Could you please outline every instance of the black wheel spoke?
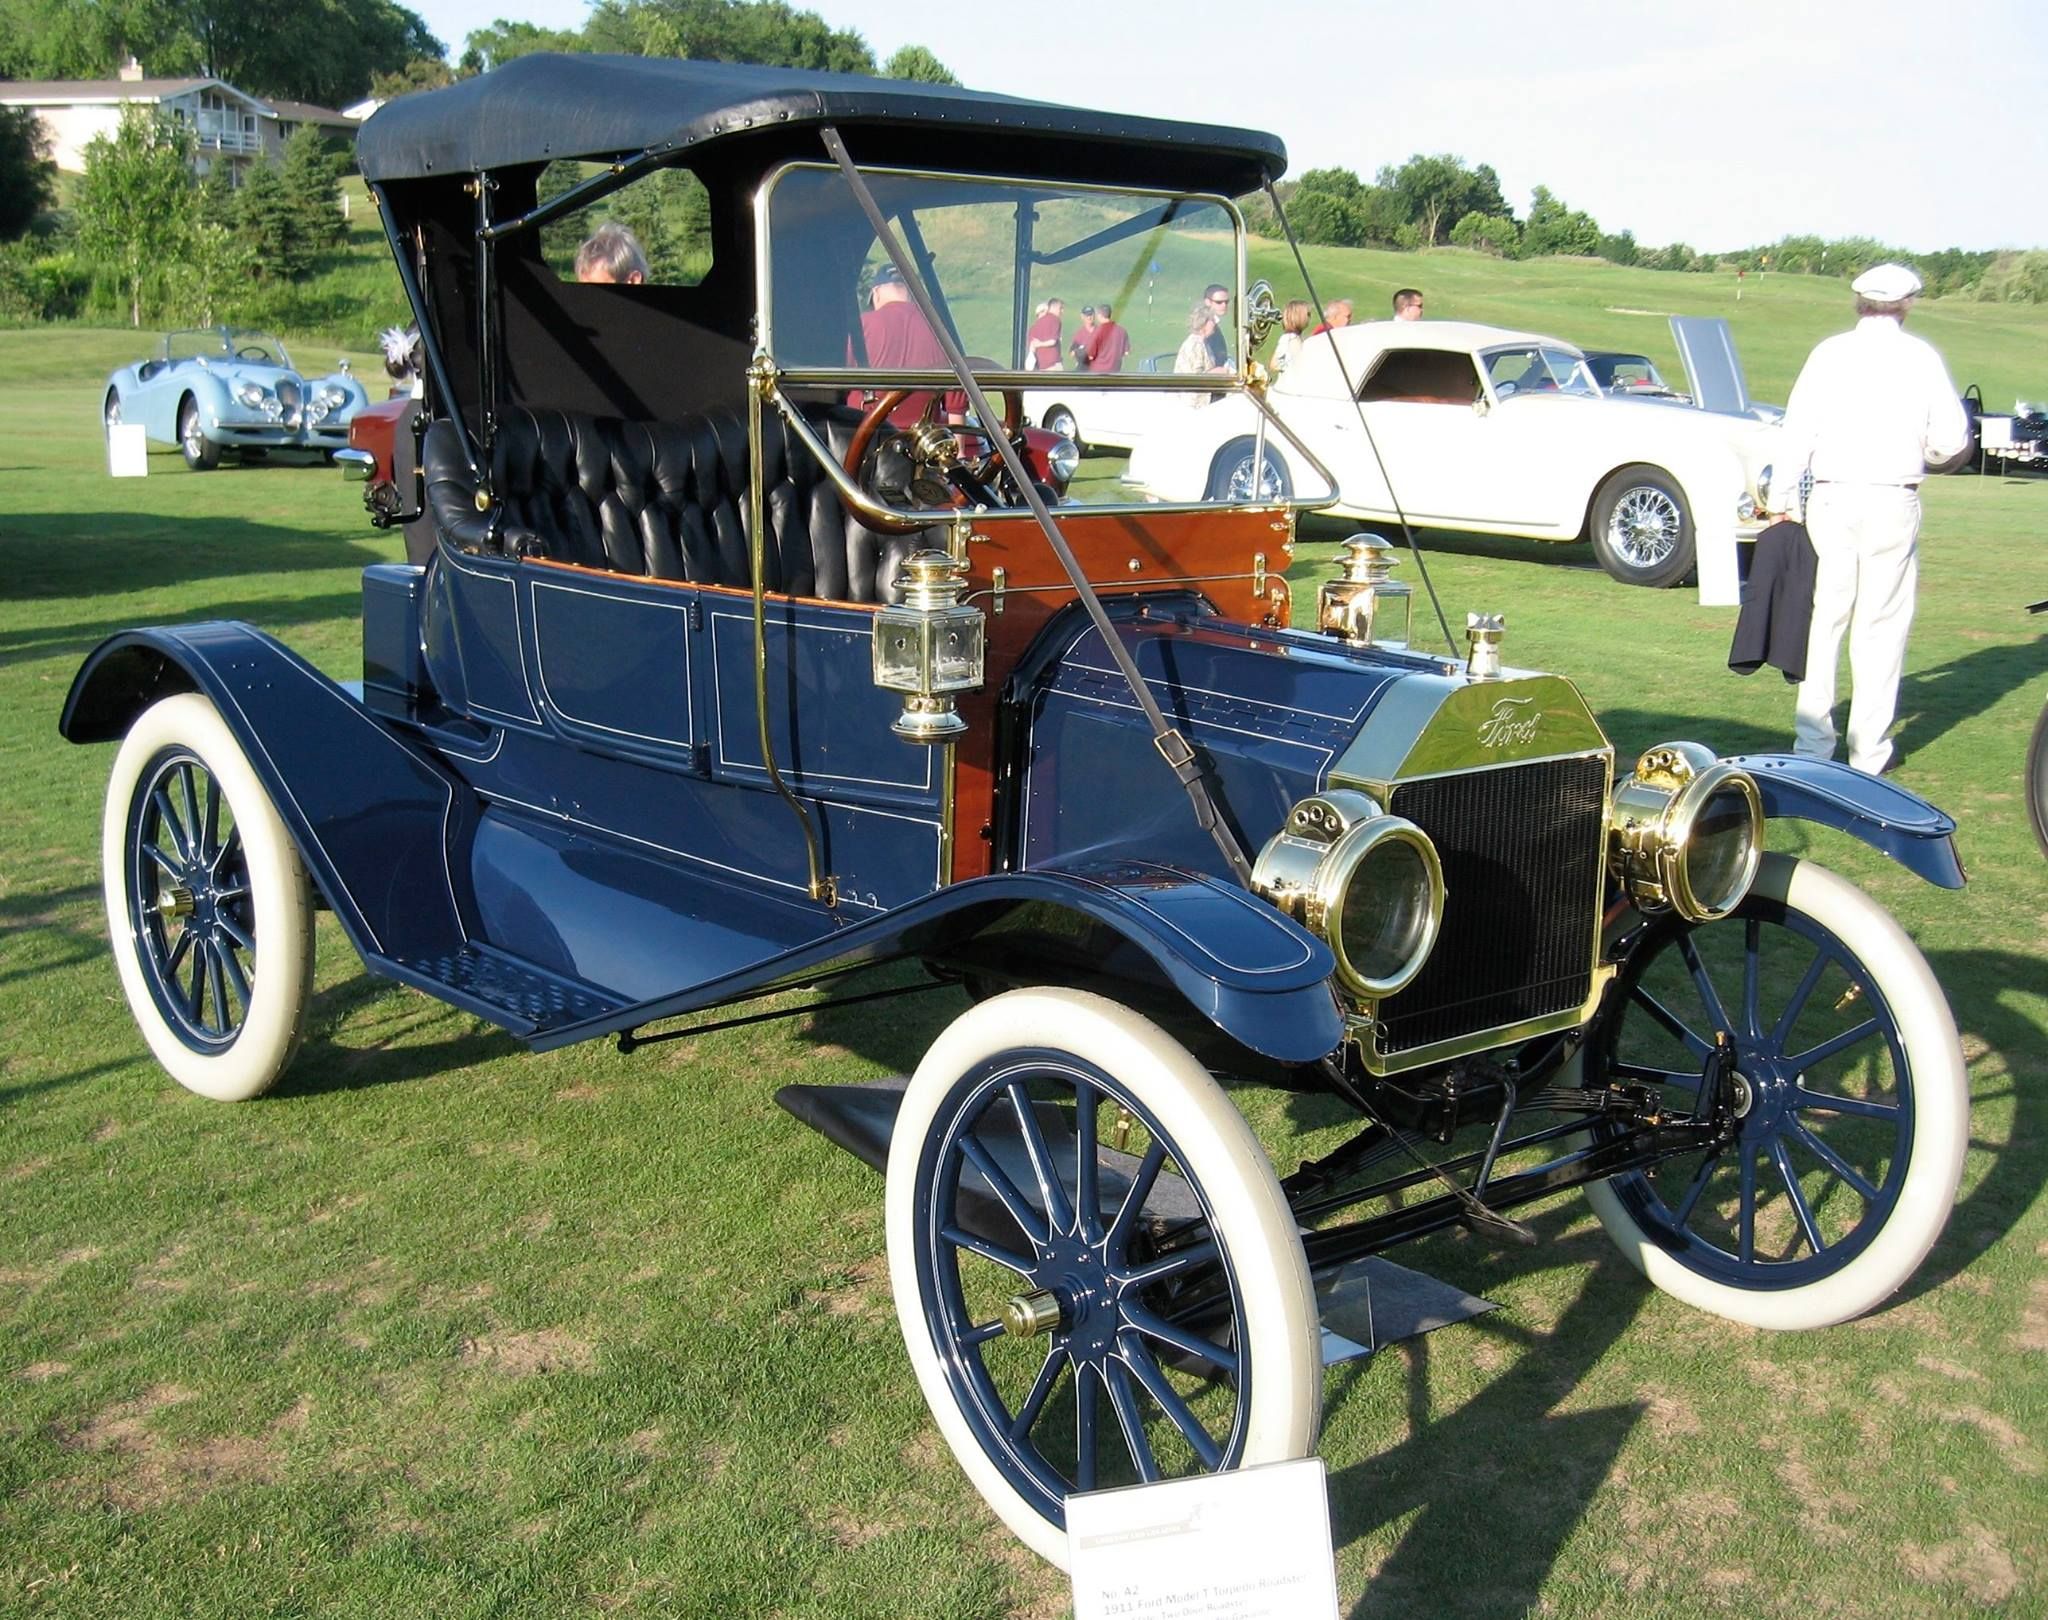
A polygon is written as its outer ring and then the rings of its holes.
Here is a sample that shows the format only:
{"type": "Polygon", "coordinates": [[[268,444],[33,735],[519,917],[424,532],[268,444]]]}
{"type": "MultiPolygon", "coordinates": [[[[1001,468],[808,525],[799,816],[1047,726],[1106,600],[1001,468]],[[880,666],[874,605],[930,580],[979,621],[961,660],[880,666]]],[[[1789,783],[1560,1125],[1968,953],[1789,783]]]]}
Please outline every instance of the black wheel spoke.
{"type": "Polygon", "coordinates": [[[209,939],[200,941],[206,964],[208,988],[212,998],[217,1029],[224,1034],[234,1027],[235,1019],[228,1005],[226,977],[222,964],[222,954],[217,945],[209,939]]]}
{"type": "Polygon", "coordinates": [[[1632,991],[1632,1000],[1644,1008],[1663,1029],[1703,1060],[1714,1051],[1713,1043],[1699,1035],[1667,1008],[1649,991],[1638,983],[1632,991]]]}
{"type": "Polygon", "coordinates": [[[165,957],[163,972],[166,981],[173,980],[176,973],[194,944],[196,937],[188,925],[182,928],[178,938],[165,957]]]}
{"type": "Polygon", "coordinates": [[[254,954],[255,948],[253,936],[223,910],[217,910],[216,917],[219,928],[237,948],[246,953],[254,954]]]}
{"type": "Polygon", "coordinates": [[[1898,1105],[1857,1098],[1815,1092],[1801,1085],[1795,1092],[1795,1101],[1799,1109],[1883,1119],[1895,1119],[1899,1113],[1898,1105]]]}
{"type": "Polygon", "coordinates": [[[1794,990],[1772,1033],[1772,1044],[1782,1051],[1791,1032],[1832,957],[1829,951],[1817,947],[1814,955],[1794,990]]]}
{"type": "Polygon", "coordinates": [[[1839,1179],[1852,1188],[1867,1204],[1877,1202],[1878,1190],[1802,1122],[1795,1118],[1788,1121],[1790,1132],[1839,1179]]]}
{"type": "Polygon", "coordinates": [[[1006,1089],[1051,1228],[1061,1232],[1073,1230],[1073,1214],[1035,1110],[1023,1085],[1013,1081],[1006,1089]]]}
{"type": "Polygon", "coordinates": [[[1208,1362],[1230,1377],[1237,1377],[1239,1362],[1235,1353],[1209,1340],[1166,1321],[1144,1307],[1127,1300],[1124,1305],[1125,1318],[1138,1333],[1208,1362]]]}
{"type": "Polygon", "coordinates": [[[176,778],[189,837],[188,847],[195,861],[203,860],[206,850],[203,840],[203,827],[193,764],[188,761],[180,764],[176,770],[176,778]]]}
{"type": "Polygon", "coordinates": [[[1100,1231],[1101,1217],[1097,1147],[1097,1114],[1099,1095],[1096,1087],[1085,1081],[1076,1081],[1076,1151],[1075,1198],[1079,1219],[1079,1230],[1082,1236],[1093,1239],[1100,1231]]]}
{"type": "Polygon", "coordinates": [[[1802,1231],[1814,1254],[1819,1255],[1826,1247],[1792,1166],[1784,1140],[1781,1136],[1773,1139],[1771,1146],[1772,1155],[1802,1231]]]}
{"type": "Polygon", "coordinates": [[[214,950],[228,984],[234,992],[242,1009],[242,1016],[246,1017],[250,1002],[250,988],[246,977],[232,949],[216,939],[214,943],[214,950]]]}
{"type": "Polygon", "coordinates": [[[1724,1008],[1717,990],[1703,960],[1699,954],[1695,937],[1689,932],[1679,936],[1678,945],[1703,1004],[1709,1021],[1718,1029],[1731,1031],[1735,1028],[1724,1008]]]}
{"type": "Polygon", "coordinates": [[[958,1341],[963,1348],[974,1349],[1002,1335],[1005,1330],[1001,1319],[996,1319],[987,1323],[955,1328],[958,1341]]]}
{"type": "Polygon", "coordinates": [[[1673,1225],[1680,1229],[1685,1229],[1692,1213],[1717,1167],[1720,1155],[1718,1151],[1706,1155],[1688,1185],[1679,1205],[1673,1212],[1673,1225]]]}
{"type": "Polygon", "coordinates": [[[1131,1231],[1149,1196],[1166,1161],[1166,1150],[1155,1140],[1149,1147],[1127,1191],[1123,1202],[1106,1236],[1105,1253],[1113,1261],[1126,1250],[1131,1231]]]}
{"type": "Polygon", "coordinates": [[[143,853],[159,867],[164,875],[174,880],[181,879],[184,874],[182,865],[166,854],[156,842],[145,840],[140,846],[143,853]]]}
{"type": "Polygon", "coordinates": [[[1749,1144],[1744,1143],[1741,1148],[1739,1167],[1739,1215],[1738,1260],[1746,1266],[1754,1262],[1755,1216],[1757,1195],[1754,1152],[1749,1144]]]}
{"type": "Polygon", "coordinates": [[[1008,1432],[1012,1442],[1021,1442],[1030,1431],[1057,1385],[1062,1372],[1070,1363],[1066,1352],[1059,1346],[1049,1350],[1030,1392],[1012,1420],[1008,1432]]]}
{"type": "Polygon", "coordinates": [[[1218,1243],[1210,1239],[1183,1249],[1174,1250],[1145,1264],[1120,1273],[1120,1280],[1128,1287],[1140,1287],[1218,1260],[1220,1253],[1218,1243]]]}
{"type": "Polygon", "coordinates": [[[220,795],[217,780],[209,774],[206,783],[203,840],[201,847],[202,856],[217,860],[221,846],[219,825],[220,795]]]}
{"type": "Polygon", "coordinates": [[[1808,1050],[1786,1060],[1788,1065],[1800,1071],[1809,1070],[1871,1037],[1883,1035],[1880,1023],[1875,1017],[1870,1017],[1808,1050]]]}
{"type": "Polygon", "coordinates": [[[1087,1363],[1076,1361],[1074,1365],[1075,1437],[1076,1445],[1076,1488],[1083,1492],[1093,1490],[1096,1484],[1097,1405],[1096,1396],[1097,1381],[1087,1363]]]}
{"type": "Polygon", "coordinates": [[[1745,918],[1743,988],[1744,1029],[1754,1035],[1761,1030],[1760,990],[1761,924],[1756,917],[1745,918]]]}
{"type": "Polygon", "coordinates": [[[1027,1238],[1038,1245],[1046,1242],[1050,1235],[1041,1218],[981,1143],[973,1137],[967,1136],[960,1139],[959,1150],[977,1170],[1027,1238]]]}
{"type": "Polygon", "coordinates": [[[1138,1404],[1125,1369],[1119,1361],[1111,1360],[1104,1365],[1103,1378],[1115,1416],[1127,1449],[1142,1482],[1157,1482],[1160,1478],[1160,1471],[1145,1434],[1138,1404]]]}
{"type": "Polygon", "coordinates": [[[181,864],[179,870],[180,874],[195,858],[186,827],[181,823],[168,794],[159,786],[150,795],[162,830],[167,830],[179,853],[181,864]]]}
{"type": "Polygon", "coordinates": [[[941,1236],[957,1248],[964,1249],[1014,1273],[1027,1276],[1033,1269],[1033,1261],[969,1232],[956,1225],[949,1225],[941,1229],[941,1236]]]}
{"type": "Polygon", "coordinates": [[[1222,1465],[1224,1453],[1135,1336],[1126,1334],[1121,1342],[1126,1364],[1209,1470],[1215,1470],[1222,1465]]]}
{"type": "Polygon", "coordinates": [[[194,1027],[203,1028],[202,1012],[205,981],[205,961],[207,946],[204,939],[193,932],[189,979],[185,1001],[186,1010],[194,1027]]]}
{"type": "Polygon", "coordinates": [[[213,859],[213,868],[217,873],[223,870],[233,870],[239,867],[242,845],[239,827],[231,826],[224,843],[213,859]]]}

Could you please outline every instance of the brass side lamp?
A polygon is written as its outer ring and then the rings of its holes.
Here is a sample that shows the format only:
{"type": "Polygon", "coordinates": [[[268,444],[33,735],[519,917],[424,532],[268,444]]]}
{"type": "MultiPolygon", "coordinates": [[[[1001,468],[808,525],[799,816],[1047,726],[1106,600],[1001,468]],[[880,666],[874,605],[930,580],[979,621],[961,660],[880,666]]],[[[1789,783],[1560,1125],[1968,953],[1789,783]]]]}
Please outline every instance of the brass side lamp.
{"type": "Polygon", "coordinates": [[[1391,577],[1400,560],[1391,545],[1378,534],[1360,533],[1339,544],[1339,575],[1321,585],[1318,601],[1318,625],[1324,632],[1338,636],[1354,645],[1374,645],[1387,650],[1404,651],[1409,647],[1413,595],[1408,585],[1391,577]]]}
{"type": "Polygon", "coordinates": [[[953,693],[980,688],[985,677],[985,621],[981,611],[960,601],[968,577],[966,564],[937,549],[915,552],[902,566],[903,603],[884,607],[875,615],[873,677],[876,687],[904,694],[903,712],[891,726],[896,735],[908,741],[927,744],[948,743],[968,728],[956,708],[953,693]]]}

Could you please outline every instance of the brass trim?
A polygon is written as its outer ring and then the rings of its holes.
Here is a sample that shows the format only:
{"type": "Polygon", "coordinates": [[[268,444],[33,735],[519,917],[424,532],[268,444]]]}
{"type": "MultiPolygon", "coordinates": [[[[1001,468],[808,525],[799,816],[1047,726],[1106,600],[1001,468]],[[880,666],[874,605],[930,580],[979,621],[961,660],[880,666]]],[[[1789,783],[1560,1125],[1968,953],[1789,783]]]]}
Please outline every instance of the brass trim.
{"type": "Polygon", "coordinates": [[[1058,1296],[1050,1290],[1036,1290],[1030,1293],[1011,1297],[1001,1309],[1000,1316],[1005,1332],[1015,1338],[1026,1339],[1050,1332],[1059,1326],[1062,1315],[1062,1307],[1058,1296]]]}
{"type": "Polygon", "coordinates": [[[799,823],[805,843],[810,898],[836,908],[838,895],[837,878],[823,871],[819,843],[810,814],[786,784],[775,762],[768,705],[765,609],[765,542],[766,524],[763,455],[763,399],[774,391],[774,369],[764,354],[757,354],[748,371],[749,499],[751,593],[754,637],[754,687],[760,747],[764,766],[773,787],[786,802],[799,823]]]}
{"type": "Polygon", "coordinates": [[[1649,913],[1671,909],[1690,922],[1712,921],[1730,914],[1751,889],[1765,845],[1765,821],[1759,789],[1750,773],[1717,758],[1704,744],[1683,741],[1657,745],[1642,754],[1630,774],[1610,787],[1608,865],[1639,909],[1649,913]],[[1749,837],[1739,874],[1724,896],[1706,897],[1695,892],[1690,862],[1697,819],[1718,794],[1729,787],[1736,790],[1748,811],[1749,837]]]}
{"type": "Polygon", "coordinates": [[[1618,967],[1611,963],[1596,963],[1589,994],[1582,1005],[1539,1018],[1473,1032],[1427,1046],[1402,1051],[1394,1061],[1376,1048],[1371,1034],[1378,1026],[1370,1008],[1347,1016],[1347,1035],[1368,1071],[1376,1075],[1395,1074],[1488,1051],[1544,1035],[1580,1028],[1592,1019],[1618,967]]]}

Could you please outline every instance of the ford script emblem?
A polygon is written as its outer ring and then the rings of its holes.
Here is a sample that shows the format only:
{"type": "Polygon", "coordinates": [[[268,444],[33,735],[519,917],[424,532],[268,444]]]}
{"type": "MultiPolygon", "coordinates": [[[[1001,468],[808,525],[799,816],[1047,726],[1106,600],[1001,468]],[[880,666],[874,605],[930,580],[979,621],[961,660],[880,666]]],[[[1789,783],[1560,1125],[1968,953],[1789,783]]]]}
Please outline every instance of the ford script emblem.
{"type": "Polygon", "coordinates": [[[1503,698],[1495,703],[1489,715],[1478,727],[1477,734],[1481,746],[1492,748],[1526,745],[1535,740],[1541,718],[1541,711],[1532,707],[1534,700],[1529,698],[1503,698]]]}

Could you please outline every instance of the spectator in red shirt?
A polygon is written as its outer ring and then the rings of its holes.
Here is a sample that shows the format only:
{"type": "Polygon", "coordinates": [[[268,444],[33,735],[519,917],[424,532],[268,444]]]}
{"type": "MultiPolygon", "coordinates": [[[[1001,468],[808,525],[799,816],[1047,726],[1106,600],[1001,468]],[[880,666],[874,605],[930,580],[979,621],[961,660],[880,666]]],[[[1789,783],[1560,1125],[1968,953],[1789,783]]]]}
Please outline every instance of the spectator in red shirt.
{"type": "MultiPolygon", "coordinates": [[[[948,369],[944,353],[920,311],[910,300],[901,270],[888,263],[877,272],[870,293],[870,308],[862,313],[861,324],[868,367],[882,371],[948,369]]],[[[907,426],[917,422],[932,398],[931,391],[912,392],[888,417],[893,426],[907,426]]],[[[854,390],[847,403],[864,409],[877,396],[874,390],[854,390]]]]}
{"type": "Polygon", "coordinates": [[[1063,299],[1051,298],[1039,305],[1036,318],[1027,333],[1027,368],[1039,371],[1061,370],[1061,341],[1063,321],[1063,299]]]}
{"type": "Polygon", "coordinates": [[[1095,305],[1083,305],[1081,312],[1081,323],[1071,344],[1074,370],[1091,370],[1098,325],[1097,311],[1095,305]]]}
{"type": "Polygon", "coordinates": [[[1114,321],[1112,307],[1106,303],[1096,306],[1098,320],[1089,354],[1088,369],[1095,372],[1118,372],[1131,346],[1129,335],[1125,328],[1114,321]]]}

